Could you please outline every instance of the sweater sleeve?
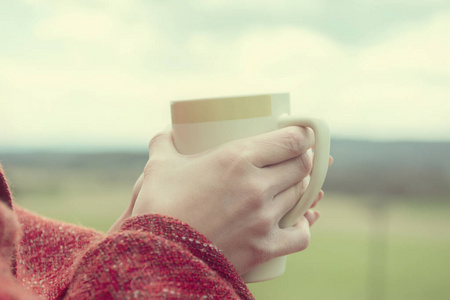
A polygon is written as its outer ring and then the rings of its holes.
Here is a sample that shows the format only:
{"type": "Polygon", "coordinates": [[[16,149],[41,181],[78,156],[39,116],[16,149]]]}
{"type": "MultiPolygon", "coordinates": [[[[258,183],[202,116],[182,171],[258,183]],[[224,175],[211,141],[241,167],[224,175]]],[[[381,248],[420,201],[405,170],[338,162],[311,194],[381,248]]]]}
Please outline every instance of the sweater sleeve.
{"type": "Polygon", "coordinates": [[[12,209],[12,202],[11,195],[5,176],[4,176],[1,164],[0,165],[0,299],[5,300],[15,300],[36,299],[32,295],[21,286],[14,276],[15,270],[14,258],[15,256],[17,245],[21,237],[20,225],[14,212],[12,209]]]}
{"type": "Polygon", "coordinates": [[[169,217],[157,215],[143,215],[130,218],[126,220],[119,231],[107,237],[86,252],[75,272],[66,294],[67,299],[83,299],[87,298],[98,299],[208,299],[254,299],[234,268],[220,251],[205,237],[186,224],[169,217]]]}
{"type": "Polygon", "coordinates": [[[16,214],[22,230],[22,238],[19,244],[16,260],[16,273],[17,281],[29,291],[36,295],[49,299],[55,299],[64,295],[66,289],[72,278],[79,260],[88,249],[104,238],[103,234],[90,229],[47,218],[29,211],[17,205],[13,205],[16,214]]]}
{"type": "Polygon", "coordinates": [[[0,299],[4,300],[23,299],[34,299],[17,281],[12,272],[12,260],[14,248],[15,248],[20,237],[19,224],[16,217],[11,209],[5,205],[1,200],[0,202],[0,299]]]}
{"type": "Polygon", "coordinates": [[[144,215],[127,219],[117,233],[107,236],[93,230],[45,218],[28,211],[16,205],[12,208],[11,194],[0,166],[0,299],[34,299],[34,296],[49,299],[161,299],[254,299],[234,268],[217,248],[207,239],[186,224],[172,218],[158,215],[144,215]],[[17,249],[15,259],[13,259],[13,248],[17,249]],[[12,273],[11,266],[11,258],[14,264],[12,273]]]}

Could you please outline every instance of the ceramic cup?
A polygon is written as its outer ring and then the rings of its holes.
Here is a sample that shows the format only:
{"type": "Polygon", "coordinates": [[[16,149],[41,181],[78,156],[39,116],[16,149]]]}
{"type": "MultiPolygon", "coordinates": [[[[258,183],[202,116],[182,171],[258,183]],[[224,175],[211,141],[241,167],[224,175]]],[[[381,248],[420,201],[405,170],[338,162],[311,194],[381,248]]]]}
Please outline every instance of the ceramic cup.
{"type": "MultiPolygon", "coordinates": [[[[285,215],[280,222],[280,227],[288,227],[294,225],[297,221],[311,206],[318,194],[324,182],[327,173],[330,147],[330,136],[327,124],[321,120],[290,115],[290,96],[286,93],[257,95],[204,99],[171,101],[171,108],[173,135],[175,145],[178,151],[183,154],[194,154],[230,141],[245,138],[290,126],[298,126],[309,127],[315,132],[315,143],[313,165],[310,182],[305,192],[294,208],[285,215]]],[[[242,276],[246,283],[263,281],[279,277],[284,273],[286,265],[286,255],[271,260],[256,267],[242,276]]]]}

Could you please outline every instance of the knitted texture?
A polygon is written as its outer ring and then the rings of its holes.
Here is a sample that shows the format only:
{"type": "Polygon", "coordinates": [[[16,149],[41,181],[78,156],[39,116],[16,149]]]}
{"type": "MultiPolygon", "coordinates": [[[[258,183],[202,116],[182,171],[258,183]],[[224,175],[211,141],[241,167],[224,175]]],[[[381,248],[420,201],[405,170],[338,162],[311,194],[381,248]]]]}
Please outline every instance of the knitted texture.
{"type": "Polygon", "coordinates": [[[21,224],[23,237],[19,245],[17,255],[17,269],[16,273],[17,279],[22,285],[35,294],[42,296],[46,299],[56,299],[62,295],[70,282],[77,263],[84,253],[98,241],[104,238],[103,234],[96,232],[92,230],[61,222],[48,219],[30,212],[18,206],[14,206],[15,211],[21,224]]]}
{"type": "Polygon", "coordinates": [[[143,215],[127,219],[116,234],[106,235],[89,229],[41,217],[14,204],[14,211],[6,206],[11,203],[9,191],[2,173],[0,178],[4,183],[0,182],[0,195],[9,195],[9,202],[2,196],[4,204],[0,203],[0,245],[0,299],[67,299],[254,299],[234,268],[220,251],[205,237],[185,223],[169,217],[157,215],[143,215]],[[16,262],[16,279],[11,272],[11,251],[15,244],[17,249],[16,262]],[[22,237],[18,244],[16,243],[21,233],[22,237]]]}
{"type": "Polygon", "coordinates": [[[7,183],[0,164],[0,300],[27,299],[33,299],[35,298],[19,285],[13,274],[14,270],[13,265],[14,251],[17,244],[21,237],[20,225],[11,207],[11,195],[7,183]]]}

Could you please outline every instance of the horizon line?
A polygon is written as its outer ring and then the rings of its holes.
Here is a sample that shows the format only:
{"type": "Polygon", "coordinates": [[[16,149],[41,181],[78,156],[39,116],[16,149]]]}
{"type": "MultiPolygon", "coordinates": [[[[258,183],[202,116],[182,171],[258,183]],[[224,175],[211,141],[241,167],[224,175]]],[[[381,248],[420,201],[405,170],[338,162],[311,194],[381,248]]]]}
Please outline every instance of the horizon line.
{"type": "MultiPolygon", "coordinates": [[[[0,154],[27,153],[121,153],[137,153],[148,152],[148,144],[145,143],[141,145],[130,143],[125,146],[117,144],[105,144],[101,145],[97,144],[67,144],[59,146],[54,145],[46,146],[22,146],[16,145],[0,146],[0,154]]],[[[331,142],[358,142],[365,143],[388,144],[400,143],[405,144],[450,144],[450,139],[429,140],[423,139],[419,140],[407,139],[386,139],[364,138],[354,137],[336,136],[331,138],[331,142]]]]}

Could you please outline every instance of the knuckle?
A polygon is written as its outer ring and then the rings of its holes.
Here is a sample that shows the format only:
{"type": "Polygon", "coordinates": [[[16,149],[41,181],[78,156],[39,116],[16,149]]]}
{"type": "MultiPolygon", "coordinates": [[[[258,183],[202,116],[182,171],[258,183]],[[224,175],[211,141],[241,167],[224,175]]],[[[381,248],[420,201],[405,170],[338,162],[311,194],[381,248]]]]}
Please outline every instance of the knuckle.
{"type": "Polygon", "coordinates": [[[158,133],[150,140],[148,146],[150,151],[154,147],[155,143],[162,138],[164,134],[163,132],[160,132],[158,133]]]}
{"type": "Polygon", "coordinates": [[[302,236],[300,240],[297,251],[302,251],[306,249],[309,245],[311,240],[311,236],[309,231],[306,231],[302,236]]]}
{"type": "Polygon", "coordinates": [[[266,236],[271,232],[273,223],[271,218],[267,216],[260,216],[258,221],[256,224],[256,228],[259,234],[263,236],[266,236]]]}
{"type": "Polygon", "coordinates": [[[161,154],[154,155],[150,155],[149,159],[148,159],[143,171],[144,177],[148,177],[149,175],[162,174],[166,172],[164,171],[172,168],[176,165],[177,161],[167,156],[163,153],[159,153],[161,154]]]}
{"type": "Polygon", "coordinates": [[[292,194],[292,199],[296,199],[298,202],[298,198],[299,200],[305,192],[309,184],[310,180],[310,176],[306,176],[306,177],[294,186],[291,190],[293,195],[292,194]]]}
{"type": "Polygon", "coordinates": [[[305,184],[304,186],[303,179],[301,182],[297,184],[293,190],[294,196],[293,194],[293,199],[300,199],[300,198],[303,194],[306,189],[305,184]]]}
{"type": "Polygon", "coordinates": [[[158,173],[158,169],[159,169],[161,164],[160,160],[156,159],[149,159],[146,164],[143,171],[144,177],[147,177],[153,174],[158,173]]]}
{"type": "Polygon", "coordinates": [[[305,192],[309,185],[310,181],[310,176],[305,177],[301,182],[300,185],[300,189],[301,195],[305,192]]]}
{"type": "Polygon", "coordinates": [[[237,146],[235,147],[230,147],[225,149],[218,154],[219,158],[218,159],[219,163],[223,168],[230,169],[237,171],[240,171],[247,165],[248,161],[246,153],[247,151],[245,147],[241,146],[237,146]]]}
{"type": "Polygon", "coordinates": [[[267,261],[276,256],[279,256],[279,244],[274,241],[276,241],[275,232],[273,229],[273,221],[269,218],[260,216],[257,222],[254,223],[253,234],[252,232],[253,238],[248,240],[253,241],[249,244],[249,248],[252,254],[253,266],[267,261]]]}
{"type": "Polygon", "coordinates": [[[263,190],[258,187],[253,186],[249,185],[246,189],[245,196],[247,204],[248,208],[249,207],[250,211],[256,211],[260,210],[263,206],[264,202],[264,195],[265,197],[263,190]]]}
{"type": "Polygon", "coordinates": [[[296,156],[300,155],[305,144],[305,141],[300,132],[300,128],[295,126],[291,126],[291,127],[286,128],[282,137],[282,142],[287,149],[291,152],[291,154],[296,156]]]}
{"type": "Polygon", "coordinates": [[[308,175],[312,170],[313,166],[313,164],[312,158],[308,150],[298,157],[301,166],[302,172],[302,174],[308,175]]]}
{"type": "Polygon", "coordinates": [[[265,204],[267,199],[269,190],[269,186],[264,180],[260,180],[257,176],[252,176],[241,182],[243,185],[244,196],[248,204],[250,211],[255,212],[261,211],[265,204]]]}

